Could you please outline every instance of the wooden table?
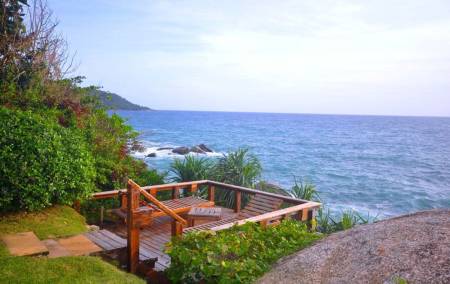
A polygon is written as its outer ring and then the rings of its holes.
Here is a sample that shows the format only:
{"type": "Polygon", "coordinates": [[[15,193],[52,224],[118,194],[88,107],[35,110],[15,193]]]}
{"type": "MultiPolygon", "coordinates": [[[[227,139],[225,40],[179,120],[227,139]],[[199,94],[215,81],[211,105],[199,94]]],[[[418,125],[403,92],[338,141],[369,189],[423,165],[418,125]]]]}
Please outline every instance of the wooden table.
{"type": "Polygon", "coordinates": [[[195,219],[196,220],[202,220],[215,221],[220,220],[222,215],[222,211],[221,208],[213,207],[193,207],[188,213],[187,217],[188,221],[188,226],[190,227],[194,226],[195,219]]]}

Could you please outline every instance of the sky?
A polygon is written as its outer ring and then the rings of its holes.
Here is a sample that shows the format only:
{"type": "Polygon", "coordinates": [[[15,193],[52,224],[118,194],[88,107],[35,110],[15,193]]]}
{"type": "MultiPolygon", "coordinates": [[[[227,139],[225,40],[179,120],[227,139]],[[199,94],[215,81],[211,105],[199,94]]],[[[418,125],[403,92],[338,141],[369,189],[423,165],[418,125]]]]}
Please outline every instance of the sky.
{"type": "Polygon", "coordinates": [[[331,1],[326,0],[304,1],[277,0],[233,1],[139,1],[73,0],[69,1],[49,0],[49,5],[60,22],[59,31],[66,37],[79,65],[74,74],[87,76],[86,83],[101,86],[105,90],[114,92],[136,103],[156,109],[184,110],[352,114],[450,116],[450,0],[426,0],[331,1]]]}

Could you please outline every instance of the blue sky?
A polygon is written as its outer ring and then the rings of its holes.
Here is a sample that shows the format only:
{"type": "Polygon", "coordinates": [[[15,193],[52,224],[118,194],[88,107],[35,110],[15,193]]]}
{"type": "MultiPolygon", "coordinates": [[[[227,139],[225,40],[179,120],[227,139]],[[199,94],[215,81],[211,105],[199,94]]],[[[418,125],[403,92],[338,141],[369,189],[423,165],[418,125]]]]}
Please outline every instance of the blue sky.
{"type": "Polygon", "coordinates": [[[86,83],[104,86],[104,90],[115,92],[134,102],[157,109],[273,112],[354,114],[450,116],[450,1],[429,0],[381,1],[172,1],[97,1],[93,0],[63,1],[50,0],[49,4],[60,21],[59,29],[67,39],[79,65],[76,73],[87,76],[86,83]]]}

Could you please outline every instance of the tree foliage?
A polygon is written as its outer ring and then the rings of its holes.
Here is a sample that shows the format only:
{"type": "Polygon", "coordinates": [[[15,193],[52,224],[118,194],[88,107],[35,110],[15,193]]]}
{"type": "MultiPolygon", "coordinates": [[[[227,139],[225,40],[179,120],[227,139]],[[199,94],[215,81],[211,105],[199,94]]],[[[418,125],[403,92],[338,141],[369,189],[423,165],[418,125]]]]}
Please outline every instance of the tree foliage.
{"type": "Polygon", "coordinates": [[[58,23],[44,0],[27,1],[23,0],[0,0],[0,106],[2,110],[2,131],[8,135],[2,138],[2,162],[0,172],[11,175],[7,177],[2,176],[2,204],[21,203],[20,207],[30,210],[38,209],[54,203],[69,203],[75,198],[83,198],[94,189],[107,190],[124,187],[129,177],[146,184],[164,181],[164,175],[148,169],[142,161],[138,161],[130,156],[130,145],[135,145],[137,134],[119,115],[110,115],[101,106],[97,98],[89,95],[96,87],[80,87],[84,77],[68,77],[73,61],[68,52],[67,44],[56,29],[58,23]]]}
{"type": "Polygon", "coordinates": [[[95,172],[93,157],[82,134],[78,129],[61,127],[51,119],[45,118],[27,111],[16,111],[0,108],[0,211],[29,210],[38,210],[53,204],[72,204],[74,200],[86,198],[95,188],[94,180],[95,172]]]}

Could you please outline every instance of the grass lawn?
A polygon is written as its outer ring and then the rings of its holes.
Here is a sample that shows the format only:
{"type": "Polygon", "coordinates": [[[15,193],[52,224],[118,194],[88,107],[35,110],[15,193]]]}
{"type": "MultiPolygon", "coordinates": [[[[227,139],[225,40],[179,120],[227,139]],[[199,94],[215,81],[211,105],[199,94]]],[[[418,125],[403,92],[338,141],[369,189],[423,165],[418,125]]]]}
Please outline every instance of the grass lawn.
{"type": "Polygon", "coordinates": [[[6,214],[6,215],[0,216],[0,235],[20,232],[33,231],[39,239],[62,237],[69,236],[85,232],[87,231],[86,225],[84,217],[79,214],[73,209],[67,206],[55,206],[39,212],[26,213],[26,212],[6,214]]]}
{"type": "Polygon", "coordinates": [[[131,274],[121,271],[110,264],[96,257],[65,257],[53,259],[49,259],[44,257],[39,258],[27,257],[0,257],[0,272],[1,278],[0,282],[5,283],[145,283],[143,280],[131,274]]]}
{"type": "MultiPolygon", "coordinates": [[[[53,259],[49,259],[45,257],[16,257],[10,256],[4,244],[0,241],[0,282],[3,283],[146,283],[142,279],[122,271],[97,257],[66,257],[53,259]]],[[[84,217],[71,208],[66,206],[55,206],[39,212],[31,213],[14,213],[0,216],[0,235],[29,231],[33,231],[40,239],[63,237],[69,236],[85,232],[87,230],[84,217]]]]}

